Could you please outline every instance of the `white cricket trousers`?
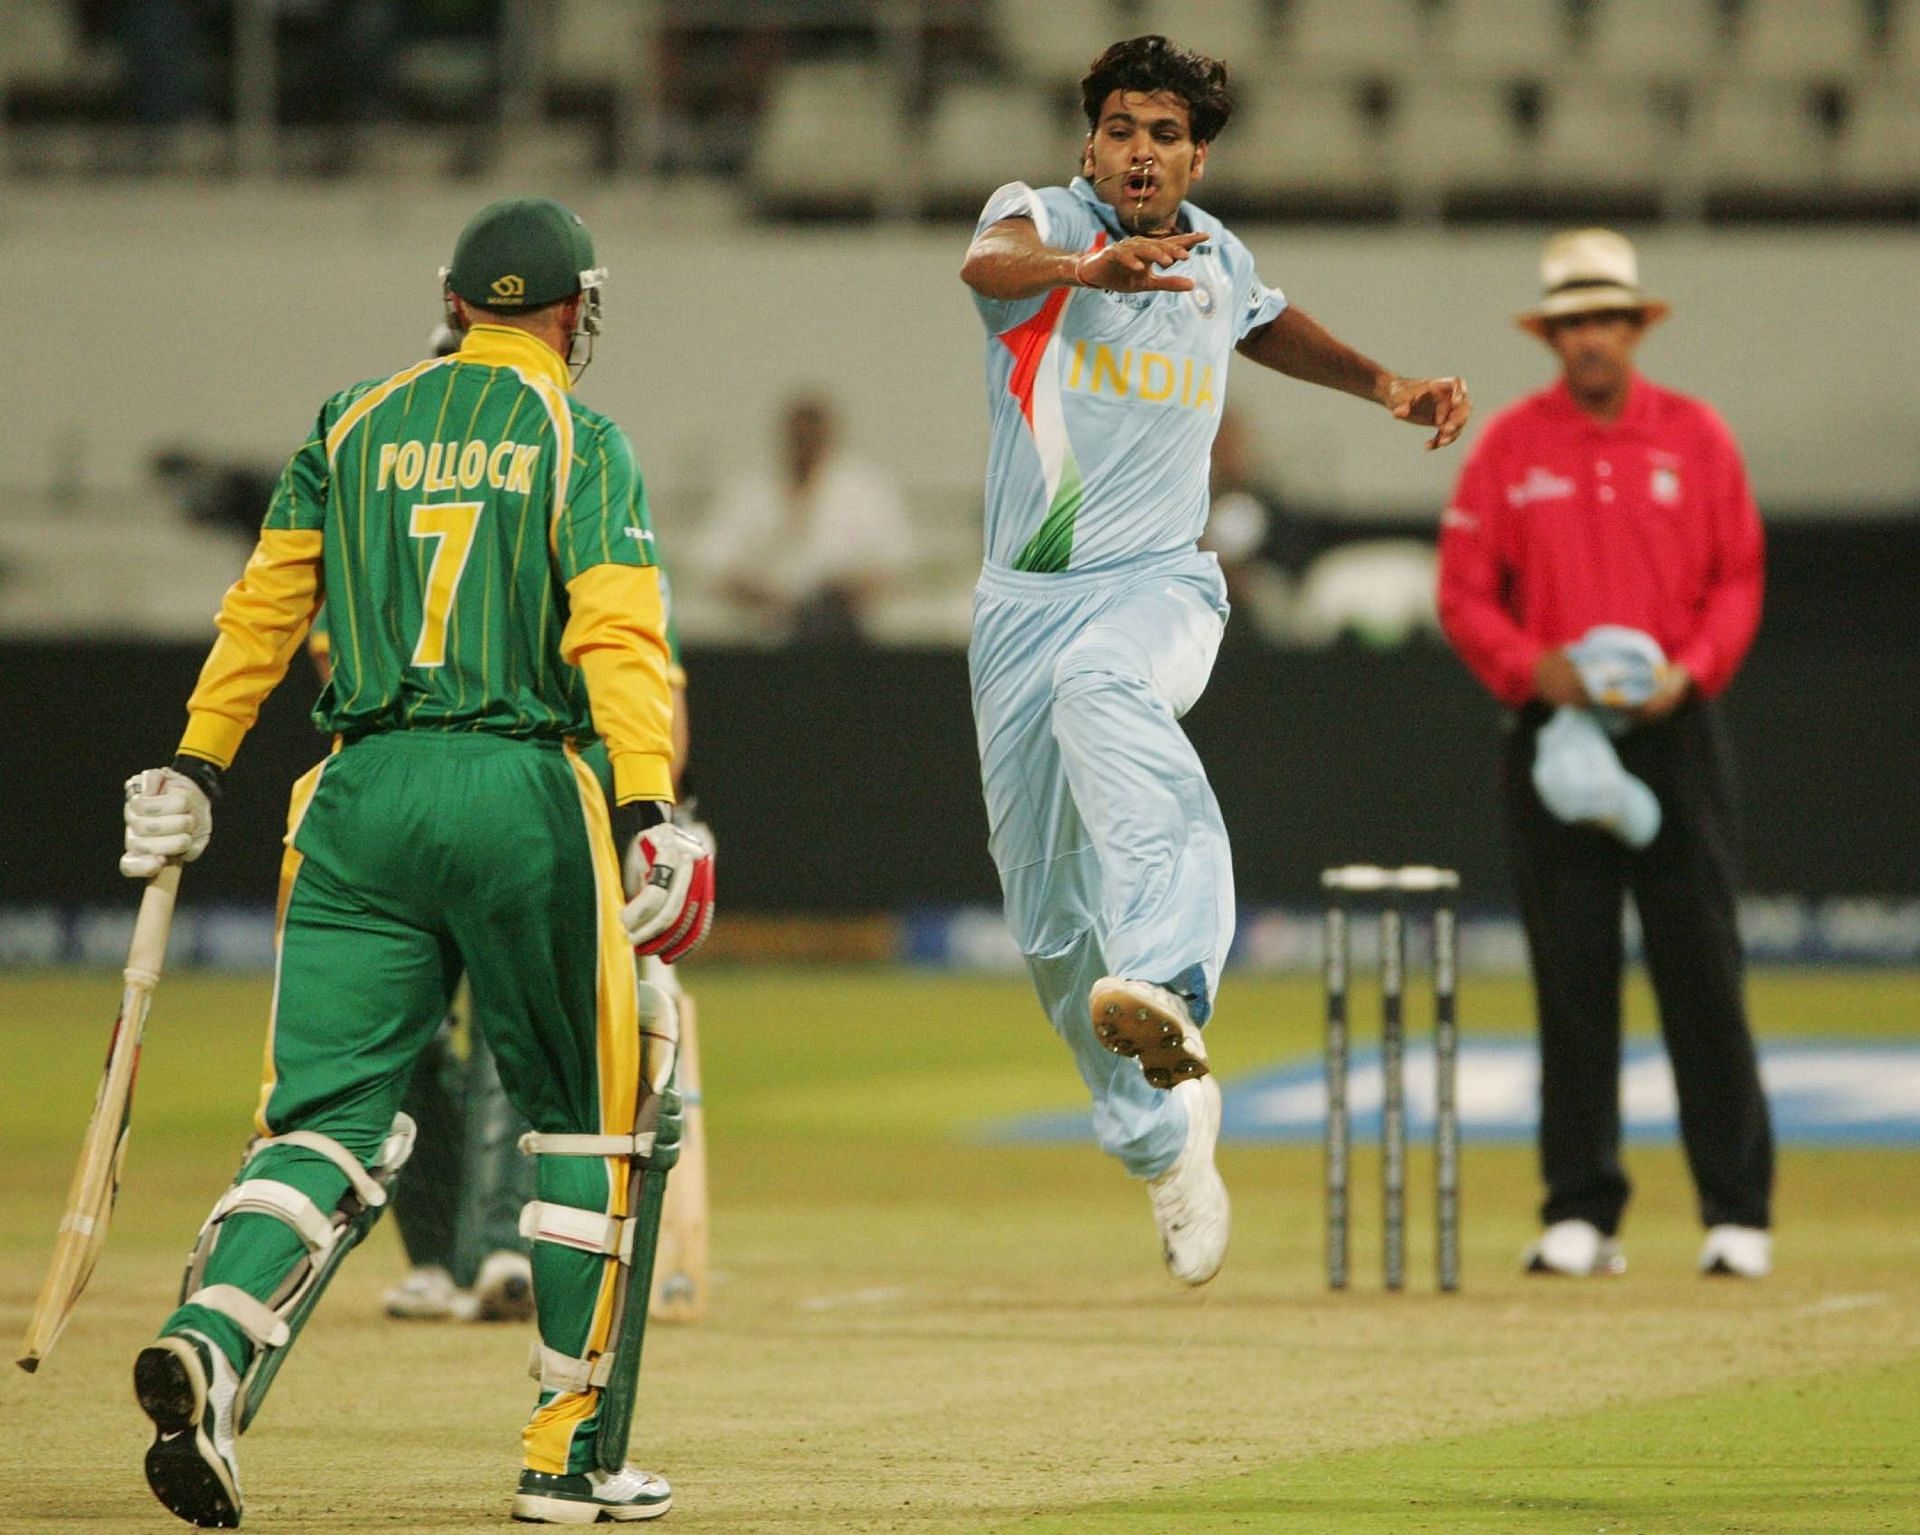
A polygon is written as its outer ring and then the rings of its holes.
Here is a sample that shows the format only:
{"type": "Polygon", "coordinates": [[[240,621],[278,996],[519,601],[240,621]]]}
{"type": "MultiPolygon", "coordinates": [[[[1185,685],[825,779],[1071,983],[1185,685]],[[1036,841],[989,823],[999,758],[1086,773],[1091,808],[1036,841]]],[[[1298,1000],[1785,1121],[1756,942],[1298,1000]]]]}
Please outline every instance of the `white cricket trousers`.
{"type": "Polygon", "coordinates": [[[969,659],[991,851],[1004,891],[1006,915],[1042,1003],[1092,1094],[1095,1137],[1133,1176],[1152,1177],[1170,1166],[1185,1140],[1185,1113],[1169,1094],[1148,1086],[1135,1061],[1109,1053],[1093,1036],[1089,990],[1104,973],[1161,984],[1198,996],[1197,1019],[1208,1013],[1234,933],[1235,907],[1229,844],[1215,797],[1179,720],[1202,694],[1214,663],[1229,606],[1215,556],[1190,549],[1088,573],[1031,574],[986,567],[976,588],[969,659]]]}

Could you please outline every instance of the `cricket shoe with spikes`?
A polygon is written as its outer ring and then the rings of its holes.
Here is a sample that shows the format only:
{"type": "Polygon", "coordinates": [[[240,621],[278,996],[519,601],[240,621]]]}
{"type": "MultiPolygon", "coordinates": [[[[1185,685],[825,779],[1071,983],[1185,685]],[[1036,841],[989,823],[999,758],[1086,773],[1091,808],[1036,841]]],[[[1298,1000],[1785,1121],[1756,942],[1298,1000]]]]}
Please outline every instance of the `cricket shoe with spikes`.
{"type": "Polygon", "coordinates": [[[1221,1096],[1217,1083],[1210,1076],[1180,1081],[1170,1092],[1187,1110],[1187,1134],[1182,1150],[1170,1168],[1147,1183],[1169,1273],[1183,1283],[1196,1287],[1211,1280],[1222,1267],[1230,1235],[1230,1206],[1227,1191],[1213,1159],[1221,1124],[1221,1096]]]}
{"type": "Polygon", "coordinates": [[[1180,1081],[1203,1077],[1209,1070],[1204,1042],[1185,999],[1166,987],[1131,979],[1105,977],[1094,984],[1089,998],[1094,1035],[1105,1048],[1119,1055],[1137,1058],[1148,1083],[1158,1089],[1171,1089],[1180,1081]]]}
{"type": "Polygon", "coordinates": [[[511,1516],[517,1523],[584,1524],[649,1520],[666,1514],[672,1507],[671,1487],[664,1477],[630,1466],[616,1473],[593,1470],[583,1474],[557,1475],[523,1469],[511,1516]]]}
{"type": "Polygon", "coordinates": [[[159,1339],[137,1355],[133,1375],[136,1398],[157,1432],[144,1460],[147,1479],[156,1497],[172,1513],[197,1527],[234,1528],[240,1525],[243,1505],[236,1469],[234,1408],[239,1376],[223,1351],[199,1333],[189,1331],[159,1339]]]}

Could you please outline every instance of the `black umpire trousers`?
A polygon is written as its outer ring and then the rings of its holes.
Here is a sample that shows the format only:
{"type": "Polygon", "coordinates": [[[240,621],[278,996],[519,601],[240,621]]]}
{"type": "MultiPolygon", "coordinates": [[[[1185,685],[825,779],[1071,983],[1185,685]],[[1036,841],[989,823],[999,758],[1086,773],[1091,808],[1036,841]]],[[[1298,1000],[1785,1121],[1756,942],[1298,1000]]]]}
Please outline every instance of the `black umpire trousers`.
{"type": "Polygon", "coordinates": [[[1621,1160],[1620,1076],[1622,1045],[1623,902],[1630,891],[1640,919],[1643,950],[1678,1091],[1681,1136],[1705,1225],[1769,1226],[1774,1157],[1771,1124],[1744,1006],[1742,955],[1736,920],[1737,834],[1731,767],[1724,729],[1713,704],[1692,696],[1666,720],[1638,728],[1616,742],[1624,766],[1650,786],[1663,808],[1662,830],[1646,849],[1635,852],[1605,831],[1561,823],[1543,805],[1531,783],[1536,734],[1551,712],[1536,702],[1513,717],[1502,755],[1502,794],[1512,866],[1529,946],[1535,987],[1542,1076],[1540,1155],[1546,1190],[1542,1221],[1586,1220],[1611,1237],[1617,1229],[1631,1190],[1621,1160]]]}

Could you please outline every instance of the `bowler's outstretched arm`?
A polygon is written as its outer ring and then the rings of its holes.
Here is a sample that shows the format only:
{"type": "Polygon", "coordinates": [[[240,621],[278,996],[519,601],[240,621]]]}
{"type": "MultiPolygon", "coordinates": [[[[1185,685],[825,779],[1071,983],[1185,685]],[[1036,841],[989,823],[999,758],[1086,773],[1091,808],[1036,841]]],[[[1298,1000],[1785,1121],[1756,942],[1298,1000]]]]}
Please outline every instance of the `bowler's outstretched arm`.
{"type": "Polygon", "coordinates": [[[1188,260],[1191,249],[1208,238],[1203,232],[1163,236],[1135,236],[1088,251],[1056,250],[1045,245],[1031,219],[1016,217],[1003,219],[981,232],[971,245],[961,271],[962,280],[985,298],[1003,301],[1029,299],[1059,287],[1093,287],[1118,292],[1192,290],[1192,280],[1163,274],[1160,269],[1188,260]]]}
{"type": "Polygon", "coordinates": [[[1348,393],[1387,408],[1398,419],[1438,428],[1427,446],[1431,449],[1443,447],[1457,439],[1471,415],[1471,405],[1464,381],[1456,377],[1414,379],[1398,376],[1343,343],[1296,305],[1292,304],[1275,319],[1248,334],[1236,349],[1250,360],[1300,380],[1348,393]]]}

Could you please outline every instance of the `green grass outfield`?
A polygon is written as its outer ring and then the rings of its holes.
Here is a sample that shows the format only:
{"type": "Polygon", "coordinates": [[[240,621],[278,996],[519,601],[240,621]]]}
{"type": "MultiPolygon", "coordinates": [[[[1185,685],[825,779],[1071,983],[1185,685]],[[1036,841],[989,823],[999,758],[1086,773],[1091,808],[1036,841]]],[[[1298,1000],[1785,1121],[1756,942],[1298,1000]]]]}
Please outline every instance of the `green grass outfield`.
{"type": "MultiPolygon", "coordinates": [[[[1629,1148],[1639,1191],[1624,1234],[1632,1269],[1619,1281],[1527,1280],[1515,1271],[1538,1198],[1526,1147],[1467,1146],[1464,1293],[1377,1293],[1377,1205],[1363,1164],[1356,1290],[1335,1298],[1321,1288],[1317,1150],[1294,1146],[1225,1147],[1237,1227],[1227,1272],[1193,1294],[1162,1277],[1145,1197],[1090,1148],[984,1142],[982,1122],[1077,1101],[1072,1069],[1020,982],[904,972],[693,968],[707,1078],[716,1282],[709,1321],[651,1333],[637,1457],[676,1483],[672,1529],[719,1532],[1409,1532],[1763,1532],[1920,1531],[1920,1151],[1785,1149],[1781,1169],[1777,1277],[1757,1285],[1697,1278],[1691,1194],[1673,1147],[1629,1148]]],[[[255,1092],[265,984],[180,975],[163,981],[147,1039],[128,1171],[112,1242],[68,1335],[36,1378],[8,1369],[0,1386],[0,1532],[183,1530],[149,1497],[139,1467],[147,1435],[126,1383],[131,1356],[167,1308],[193,1231],[235,1165],[255,1092]]],[[[241,1451],[249,1530],[484,1531],[503,1527],[529,1394],[523,1330],[387,1323],[377,1301],[401,1260],[386,1226],[344,1270],[241,1451]]],[[[118,993],[114,976],[0,976],[0,1029],[8,1061],[0,1126],[0,1335],[16,1340],[43,1269],[118,993]]],[[[1756,1023],[1778,1035],[1911,1035],[1920,1025],[1920,974],[1758,974],[1756,1023]]],[[[1209,1041],[1226,1075],[1309,1054],[1317,1040],[1314,984],[1233,977],[1209,1041]]],[[[1467,978],[1466,1027],[1512,1034],[1528,1017],[1517,983],[1467,978]]],[[[1411,1266],[1421,1287],[1431,1267],[1423,1161],[1415,1161],[1411,1266]]]]}

